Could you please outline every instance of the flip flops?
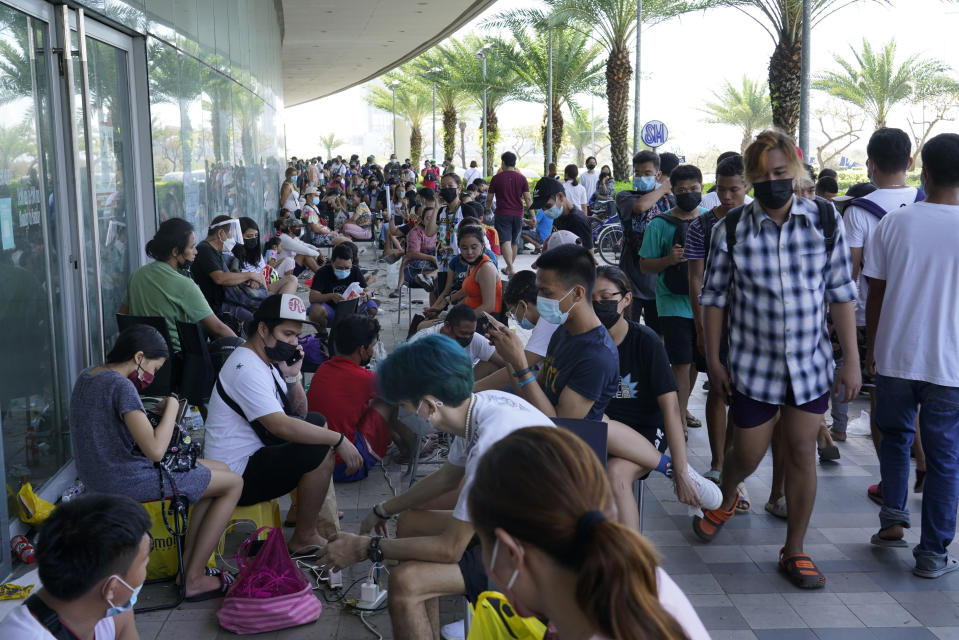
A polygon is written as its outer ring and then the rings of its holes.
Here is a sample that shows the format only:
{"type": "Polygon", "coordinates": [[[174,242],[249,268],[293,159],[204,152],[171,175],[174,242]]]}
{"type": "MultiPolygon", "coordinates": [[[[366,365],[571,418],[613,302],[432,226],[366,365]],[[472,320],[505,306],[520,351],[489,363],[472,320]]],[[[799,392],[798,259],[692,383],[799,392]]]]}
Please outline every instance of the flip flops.
{"type": "Polygon", "coordinates": [[[908,543],[902,538],[882,538],[878,532],[871,536],[870,543],[876,546],[887,548],[900,548],[907,547],[908,543]]]}
{"type": "Polygon", "coordinates": [[[735,506],[736,513],[743,514],[749,513],[751,508],[751,503],[744,482],[737,485],[737,500],[735,506]]]}
{"type": "Polygon", "coordinates": [[[778,518],[787,519],[788,515],[788,509],[785,496],[781,496],[774,502],[767,502],[764,508],[766,512],[778,518]]]}
{"type": "Polygon", "coordinates": [[[222,571],[220,569],[208,567],[205,572],[207,576],[218,576],[222,582],[218,588],[186,597],[184,601],[192,603],[223,597],[235,580],[235,576],[231,573],[222,571]]]}
{"type": "Polygon", "coordinates": [[[783,547],[779,555],[779,567],[796,586],[805,589],[816,589],[825,587],[825,576],[821,573],[808,555],[804,554],[796,554],[785,556],[783,547]]]}

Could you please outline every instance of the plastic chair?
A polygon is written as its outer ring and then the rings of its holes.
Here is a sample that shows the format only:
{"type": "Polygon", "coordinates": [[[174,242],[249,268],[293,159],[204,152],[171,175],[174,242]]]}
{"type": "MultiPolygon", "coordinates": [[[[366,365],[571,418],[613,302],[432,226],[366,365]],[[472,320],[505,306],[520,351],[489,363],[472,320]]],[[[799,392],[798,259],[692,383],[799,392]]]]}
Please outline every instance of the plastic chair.
{"type": "Polygon", "coordinates": [[[199,324],[182,322],[178,320],[176,324],[182,350],[183,368],[180,389],[183,394],[191,404],[200,406],[208,404],[215,381],[215,369],[210,355],[207,337],[203,329],[199,324]]]}
{"type": "Polygon", "coordinates": [[[166,342],[170,355],[164,364],[155,374],[154,380],[147,391],[151,395],[166,396],[180,388],[180,368],[179,353],[174,350],[170,337],[167,322],[162,316],[139,316],[116,313],[117,324],[120,331],[137,324],[142,324],[150,326],[158,330],[166,342]]]}
{"type": "MultiPolygon", "coordinates": [[[[266,527],[282,528],[281,514],[278,499],[270,500],[246,506],[237,506],[230,517],[218,544],[217,551],[221,556],[224,551],[226,539],[226,532],[239,522],[252,522],[255,529],[266,527]]],[[[257,539],[265,540],[268,532],[262,532],[257,539]]]]}
{"type": "MultiPolygon", "coordinates": [[[[406,282],[404,277],[404,281],[401,285],[399,291],[397,314],[397,324],[400,323],[403,298],[403,290],[405,287],[407,294],[408,319],[407,324],[411,323],[412,319],[412,289],[425,289],[413,280],[406,282]]],[[[404,269],[404,275],[405,277],[405,267],[404,269]]]]}

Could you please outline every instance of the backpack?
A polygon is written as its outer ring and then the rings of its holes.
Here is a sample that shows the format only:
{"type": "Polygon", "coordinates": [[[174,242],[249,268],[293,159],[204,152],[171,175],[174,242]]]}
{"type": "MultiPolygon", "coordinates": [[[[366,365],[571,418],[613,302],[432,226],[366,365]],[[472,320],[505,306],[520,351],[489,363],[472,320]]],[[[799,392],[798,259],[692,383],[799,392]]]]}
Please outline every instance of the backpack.
{"type": "MultiPolygon", "coordinates": [[[[689,295],[688,263],[684,261],[668,267],[662,272],[664,285],[671,293],[679,295],[689,295]]],[[[658,217],[674,227],[674,234],[671,246],[676,245],[685,246],[686,236],[689,227],[694,219],[682,220],[670,214],[663,214],[658,217]]]]}
{"type": "Polygon", "coordinates": [[[704,235],[704,263],[708,258],[711,242],[711,237],[713,228],[719,219],[713,212],[712,209],[699,216],[700,223],[703,229],[704,235]]]}
{"type": "Polygon", "coordinates": [[[620,267],[629,278],[633,287],[634,297],[646,300],[655,300],[655,287],[657,276],[653,274],[645,274],[640,271],[638,253],[642,243],[645,231],[645,225],[638,229],[634,228],[632,207],[634,202],[644,194],[634,190],[624,190],[615,194],[615,207],[622,223],[624,238],[624,244],[620,259],[620,267]]]}
{"type": "MultiPolygon", "coordinates": [[[[837,224],[833,206],[826,200],[818,198],[814,201],[817,207],[819,220],[818,225],[823,232],[827,258],[830,256],[835,245],[835,233],[837,224]]],[[[733,251],[736,241],[735,231],[744,210],[748,205],[743,205],[728,212],[724,220],[726,233],[727,252],[733,261],[733,251]]]]}
{"type": "MultiPolygon", "coordinates": [[[[847,206],[855,206],[863,209],[880,220],[889,212],[882,208],[879,204],[865,197],[861,197],[851,200],[847,206]]],[[[916,196],[914,202],[925,201],[926,195],[922,189],[917,189],[916,196]]]]}

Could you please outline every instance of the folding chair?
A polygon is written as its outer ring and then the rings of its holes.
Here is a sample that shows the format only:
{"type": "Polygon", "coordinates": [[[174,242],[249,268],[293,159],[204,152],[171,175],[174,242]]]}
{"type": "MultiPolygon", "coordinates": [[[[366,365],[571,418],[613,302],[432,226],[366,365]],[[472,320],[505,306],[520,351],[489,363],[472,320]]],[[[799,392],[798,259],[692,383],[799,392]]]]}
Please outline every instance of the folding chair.
{"type": "Polygon", "coordinates": [[[117,324],[120,331],[137,324],[147,325],[157,329],[166,342],[170,355],[162,367],[155,373],[154,380],[148,390],[149,395],[165,396],[179,389],[181,370],[179,356],[180,354],[173,349],[166,320],[159,316],[139,316],[116,313],[117,324]]]}
{"type": "Polygon", "coordinates": [[[334,336],[337,328],[345,319],[353,315],[357,312],[359,302],[359,298],[355,298],[348,300],[344,300],[336,304],[334,308],[334,316],[333,321],[330,327],[328,342],[329,351],[331,356],[336,355],[334,336]]]}
{"type": "Polygon", "coordinates": [[[607,447],[608,439],[608,426],[605,422],[582,419],[576,419],[555,417],[551,419],[556,426],[564,428],[579,436],[594,452],[604,468],[606,468],[608,453],[607,447]]]}
{"type": "Polygon", "coordinates": [[[191,404],[199,406],[205,406],[209,401],[215,381],[215,370],[209,350],[209,346],[205,332],[200,324],[183,322],[178,320],[176,324],[182,350],[183,366],[181,385],[181,391],[191,404]]]}

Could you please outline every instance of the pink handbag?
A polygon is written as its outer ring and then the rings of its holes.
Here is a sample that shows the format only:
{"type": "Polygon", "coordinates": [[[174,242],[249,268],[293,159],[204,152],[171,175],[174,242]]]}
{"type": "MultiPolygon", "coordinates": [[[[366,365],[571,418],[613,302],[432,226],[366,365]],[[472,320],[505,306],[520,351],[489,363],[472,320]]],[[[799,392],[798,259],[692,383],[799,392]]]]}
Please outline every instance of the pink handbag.
{"type": "Polygon", "coordinates": [[[240,574],[229,589],[217,614],[218,620],[223,628],[238,634],[249,634],[272,631],[309,623],[318,619],[322,611],[322,604],[314,595],[310,584],[290,558],[280,528],[261,527],[243,542],[237,552],[236,559],[240,574]],[[269,530],[266,541],[255,556],[249,557],[250,547],[262,531],[269,530]]]}

